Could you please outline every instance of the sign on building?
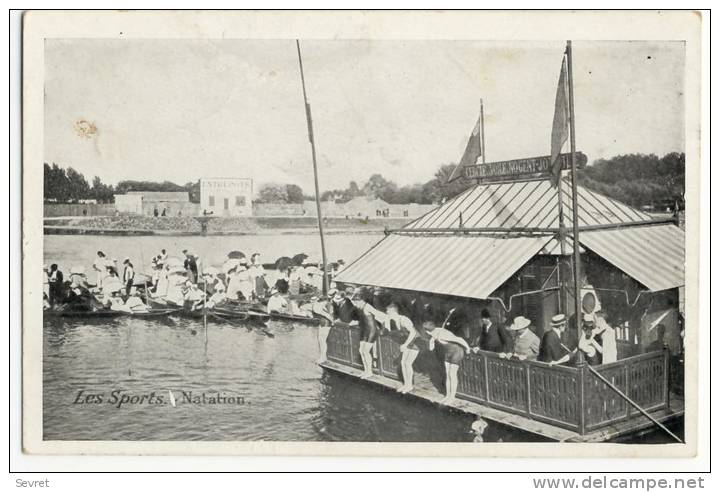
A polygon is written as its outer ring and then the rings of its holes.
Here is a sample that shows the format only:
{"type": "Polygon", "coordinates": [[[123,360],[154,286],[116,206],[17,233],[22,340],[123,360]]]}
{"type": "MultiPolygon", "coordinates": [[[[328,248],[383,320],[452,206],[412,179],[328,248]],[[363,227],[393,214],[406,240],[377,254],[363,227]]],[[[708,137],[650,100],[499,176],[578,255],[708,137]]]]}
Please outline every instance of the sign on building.
{"type": "Polygon", "coordinates": [[[204,178],[200,180],[200,213],[205,215],[228,216],[252,216],[252,180],[243,178],[204,178]]]}
{"type": "MultiPolygon", "coordinates": [[[[516,179],[536,177],[549,177],[551,172],[550,167],[550,156],[536,157],[495,162],[464,167],[465,176],[470,179],[489,180],[497,180],[516,179]]],[[[571,153],[564,153],[559,155],[562,166],[562,170],[569,170],[571,167],[571,153]]],[[[581,152],[575,152],[577,168],[582,168],[587,162],[587,157],[581,152]]]]}

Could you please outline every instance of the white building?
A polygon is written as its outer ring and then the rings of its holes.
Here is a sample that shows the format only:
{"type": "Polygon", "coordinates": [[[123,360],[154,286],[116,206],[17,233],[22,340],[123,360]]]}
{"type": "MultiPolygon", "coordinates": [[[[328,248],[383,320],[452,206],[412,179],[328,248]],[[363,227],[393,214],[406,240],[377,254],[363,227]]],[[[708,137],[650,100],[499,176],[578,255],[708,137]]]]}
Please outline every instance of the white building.
{"type": "Polygon", "coordinates": [[[217,216],[252,216],[252,180],[243,178],[204,178],[200,180],[200,214],[211,214],[217,216]]]}

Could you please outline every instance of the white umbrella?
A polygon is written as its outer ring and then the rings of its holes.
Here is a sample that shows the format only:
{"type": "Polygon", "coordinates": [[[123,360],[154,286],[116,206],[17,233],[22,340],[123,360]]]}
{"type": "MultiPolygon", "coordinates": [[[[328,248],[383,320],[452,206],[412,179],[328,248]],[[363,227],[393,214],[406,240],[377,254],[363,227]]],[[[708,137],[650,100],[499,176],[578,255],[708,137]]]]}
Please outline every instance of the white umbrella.
{"type": "Polygon", "coordinates": [[[73,266],[72,268],[71,266],[70,273],[72,275],[85,275],[85,268],[81,266],[73,266]]]}

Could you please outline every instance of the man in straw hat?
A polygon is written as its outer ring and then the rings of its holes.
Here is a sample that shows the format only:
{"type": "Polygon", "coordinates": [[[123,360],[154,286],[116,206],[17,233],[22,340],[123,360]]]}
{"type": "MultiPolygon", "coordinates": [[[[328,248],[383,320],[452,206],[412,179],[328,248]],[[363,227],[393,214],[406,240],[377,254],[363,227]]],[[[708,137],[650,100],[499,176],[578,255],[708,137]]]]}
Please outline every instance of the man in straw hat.
{"type": "Polygon", "coordinates": [[[538,360],[552,364],[563,364],[570,360],[571,353],[564,349],[561,342],[561,338],[567,324],[567,317],[563,314],[559,314],[552,317],[551,322],[551,329],[544,334],[540,345],[538,360]]]}
{"type": "Polygon", "coordinates": [[[540,340],[530,329],[531,321],[523,316],[519,316],[514,319],[513,324],[509,327],[513,340],[513,350],[512,355],[521,360],[536,360],[539,354],[540,340]]]}

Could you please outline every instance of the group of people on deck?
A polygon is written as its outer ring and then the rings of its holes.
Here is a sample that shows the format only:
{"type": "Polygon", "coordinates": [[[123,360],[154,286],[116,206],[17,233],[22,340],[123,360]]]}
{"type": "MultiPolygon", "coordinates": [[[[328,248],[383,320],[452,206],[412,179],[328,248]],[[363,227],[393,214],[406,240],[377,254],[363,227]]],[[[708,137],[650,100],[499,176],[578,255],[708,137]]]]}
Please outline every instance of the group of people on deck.
{"type": "Polygon", "coordinates": [[[458,384],[458,370],[467,354],[483,351],[496,353],[501,358],[544,362],[551,365],[576,363],[581,353],[586,363],[594,365],[617,361],[616,331],[606,322],[596,294],[592,288],[585,289],[582,305],[582,333],[578,335],[573,316],[569,318],[563,314],[553,315],[549,325],[539,335],[529,319],[522,315],[514,317],[510,323],[500,323],[488,308],[481,308],[477,317],[472,314],[472,309],[424,301],[410,295],[395,296],[379,289],[346,287],[346,289],[332,289],[313,311],[324,319],[319,330],[320,363],[327,359],[327,337],[332,326],[338,322],[358,326],[360,334],[359,354],[363,365],[362,379],[371,378],[378,355],[376,341],[382,331],[406,333],[402,337],[400,364],[404,383],[396,390],[404,394],[413,390],[414,362],[422,350],[434,351],[443,361],[445,372],[445,397],[441,402],[447,404],[454,400],[458,384]]]}

